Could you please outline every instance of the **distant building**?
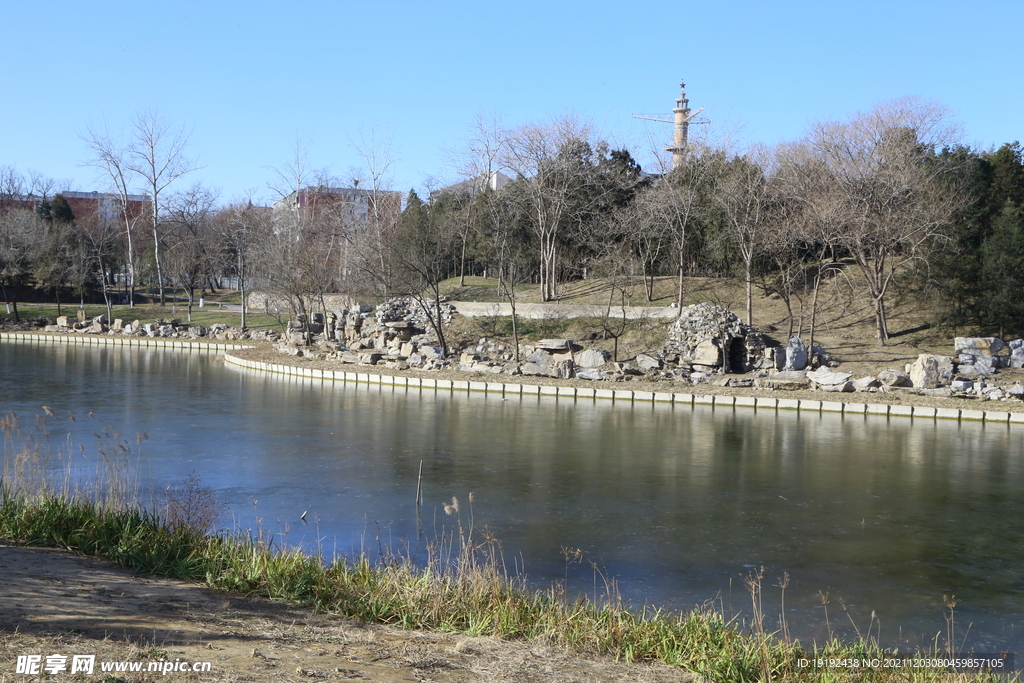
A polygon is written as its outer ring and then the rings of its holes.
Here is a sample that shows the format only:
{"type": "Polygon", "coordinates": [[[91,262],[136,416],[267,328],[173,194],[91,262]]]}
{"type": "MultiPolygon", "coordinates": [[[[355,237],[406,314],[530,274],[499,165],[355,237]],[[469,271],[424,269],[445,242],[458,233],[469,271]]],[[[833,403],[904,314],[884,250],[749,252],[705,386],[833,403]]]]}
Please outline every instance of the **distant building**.
{"type": "Polygon", "coordinates": [[[356,231],[368,227],[373,219],[380,221],[387,225],[396,224],[401,211],[402,193],[394,191],[378,191],[355,188],[320,187],[308,187],[293,192],[274,204],[274,211],[298,211],[311,218],[326,218],[340,221],[347,227],[356,231]]]}
{"type": "MultiPolygon", "coordinates": [[[[122,216],[122,200],[119,195],[110,193],[68,191],[61,193],[71,208],[76,218],[83,218],[87,216],[95,216],[102,220],[120,220],[122,216]]],[[[130,217],[138,217],[148,215],[150,208],[150,198],[146,195],[126,195],[130,217]]]]}
{"type": "MultiPolygon", "coordinates": [[[[102,220],[120,220],[122,215],[121,209],[122,201],[120,195],[111,193],[66,191],[57,193],[63,196],[77,219],[96,217],[102,220]]],[[[46,198],[36,195],[8,195],[0,197],[0,211],[21,210],[36,211],[46,198]]],[[[149,197],[145,195],[129,195],[126,197],[131,217],[138,217],[146,214],[150,203],[149,197]]]]}
{"type": "Polygon", "coordinates": [[[501,189],[513,179],[499,171],[494,171],[480,175],[440,189],[430,193],[430,200],[433,201],[443,194],[464,194],[474,197],[487,190],[496,191],[501,189]]]}

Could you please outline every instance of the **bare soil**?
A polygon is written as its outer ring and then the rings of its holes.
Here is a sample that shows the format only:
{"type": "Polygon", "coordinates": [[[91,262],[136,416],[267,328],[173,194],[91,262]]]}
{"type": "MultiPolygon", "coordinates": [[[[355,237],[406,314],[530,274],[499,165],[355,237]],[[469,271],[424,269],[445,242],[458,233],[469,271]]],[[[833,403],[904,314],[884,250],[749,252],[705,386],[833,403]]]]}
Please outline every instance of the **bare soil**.
{"type": "Polygon", "coordinates": [[[360,624],[348,619],[264,599],[231,594],[167,578],[138,575],[109,562],[80,556],[66,550],[0,545],[0,680],[20,681],[53,680],[50,676],[16,676],[18,655],[69,655],[97,655],[94,675],[61,673],[58,680],[252,682],[335,680],[379,682],[549,682],[558,683],[630,681],[657,683],[688,683],[694,676],[681,668],[655,664],[623,664],[603,657],[585,656],[539,642],[512,641],[360,624]],[[210,673],[118,673],[116,678],[101,678],[99,662],[132,661],[175,661],[212,663],[210,673]]]}

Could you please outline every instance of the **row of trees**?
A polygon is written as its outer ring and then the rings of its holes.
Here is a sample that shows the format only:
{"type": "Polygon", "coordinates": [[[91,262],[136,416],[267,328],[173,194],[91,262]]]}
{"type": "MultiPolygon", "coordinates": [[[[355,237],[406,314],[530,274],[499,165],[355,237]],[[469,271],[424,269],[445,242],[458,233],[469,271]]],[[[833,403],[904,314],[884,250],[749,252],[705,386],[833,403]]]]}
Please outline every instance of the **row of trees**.
{"type": "Polygon", "coordinates": [[[495,275],[514,311],[519,283],[536,282],[544,300],[556,299],[564,282],[599,274],[614,284],[641,280],[650,300],[655,276],[675,276],[677,302],[685,301],[686,276],[737,276],[745,285],[746,320],[753,323],[755,291],[776,295],[787,305],[792,335],[798,303],[813,339],[820,289],[840,277],[856,284],[872,305],[878,343],[889,339],[888,305],[900,277],[936,297],[936,320],[951,325],[1020,330],[1024,316],[1024,163],[1017,143],[987,153],[964,148],[941,107],[908,98],[848,119],[817,124],[795,143],[737,151],[724,145],[693,143],[679,166],[658,176],[643,173],[629,151],[604,144],[589,127],[573,119],[509,129],[481,120],[473,129],[458,164],[467,181],[424,200],[410,192],[400,217],[385,178],[392,161],[386,146],[368,145],[362,153],[368,169],[362,180],[338,181],[322,171],[306,172],[298,148],[295,162],[280,172],[280,195],[289,197],[274,210],[244,202],[218,207],[215,194],[199,185],[171,193],[168,186],[196,166],[183,155],[187,135],[151,115],[141,116],[125,139],[90,132],[86,140],[120,200],[117,216],[73,216],[53,193],[59,184],[36,175],[21,179],[9,168],[0,173],[0,281],[8,297],[30,283],[53,290],[99,288],[106,295],[121,272],[130,294],[149,268],[157,288],[168,282],[185,291],[190,302],[215,276],[235,276],[243,293],[256,287],[302,314],[324,305],[325,295],[337,291],[359,296],[401,293],[418,297],[431,312],[438,337],[445,342],[440,320],[441,281],[468,273],[495,275]],[[13,210],[10,198],[28,193],[46,198],[36,213],[13,210]],[[147,211],[132,210],[132,190],[147,194],[147,211]],[[339,196],[338,184],[357,188],[339,196]]]}
{"type": "Polygon", "coordinates": [[[910,98],[884,105],[848,121],[817,124],[800,141],[772,148],[756,148],[740,153],[721,146],[692,144],[682,164],[658,178],[645,175],[626,150],[612,150],[594,139],[590,130],[571,121],[506,131],[492,126],[478,126],[470,146],[478,163],[469,167],[471,177],[485,178],[497,168],[516,178],[502,188],[442,197],[426,207],[412,194],[404,213],[395,257],[413,277],[407,290],[426,289],[439,279],[472,270],[488,270],[512,281],[534,278],[540,284],[545,301],[558,297],[558,283],[590,272],[611,276],[626,273],[642,276],[651,299],[653,276],[673,274],[678,278],[677,302],[684,301],[686,275],[738,275],[746,285],[746,320],[752,323],[755,288],[780,296],[789,309],[792,334],[794,298],[808,297],[812,333],[820,284],[840,273],[853,275],[872,302],[878,343],[889,339],[888,306],[898,276],[941,261],[963,213],[978,202],[971,169],[991,156],[957,147],[957,134],[939,107],[910,98]]]}

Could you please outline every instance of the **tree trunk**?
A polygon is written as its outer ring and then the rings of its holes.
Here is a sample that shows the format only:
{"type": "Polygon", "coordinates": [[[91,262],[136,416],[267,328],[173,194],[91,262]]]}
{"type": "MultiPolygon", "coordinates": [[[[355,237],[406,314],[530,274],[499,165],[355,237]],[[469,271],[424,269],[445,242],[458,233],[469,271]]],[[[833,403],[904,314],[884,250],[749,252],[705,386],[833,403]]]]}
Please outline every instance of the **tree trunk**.
{"type": "Polygon", "coordinates": [[[888,336],[885,306],[884,305],[884,295],[877,295],[875,299],[876,335],[879,346],[885,346],[888,336]]]}
{"type": "Polygon", "coordinates": [[[746,281],[745,285],[746,295],[746,323],[749,325],[753,325],[752,301],[752,287],[753,283],[752,278],[752,263],[748,260],[745,267],[745,277],[746,281]]]}
{"type": "Polygon", "coordinates": [[[677,304],[680,311],[682,311],[684,298],[684,277],[685,269],[684,264],[680,261],[678,272],[677,295],[677,304]]]}
{"type": "Polygon", "coordinates": [[[816,276],[813,294],[810,314],[811,316],[809,330],[809,348],[813,349],[816,329],[816,317],[818,296],[820,288],[821,278],[821,273],[820,269],[816,276]]]}

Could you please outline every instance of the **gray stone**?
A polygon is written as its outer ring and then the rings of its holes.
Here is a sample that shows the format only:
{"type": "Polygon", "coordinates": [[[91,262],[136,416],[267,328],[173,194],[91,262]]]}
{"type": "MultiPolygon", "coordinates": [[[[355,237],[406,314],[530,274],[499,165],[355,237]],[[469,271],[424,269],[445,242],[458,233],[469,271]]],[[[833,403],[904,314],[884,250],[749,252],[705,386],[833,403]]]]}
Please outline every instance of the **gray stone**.
{"type": "Polygon", "coordinates": [[[956,337],[954,341],[954,354],[967,354],[975,356],[994,356],[999,354],[1006,346],[1003,340],[994,337],[982,338],[970,338],[956,337]]]}
{"type": "Polygon", "coordinates": [[[846,384],[852,376],[850,373],[834,372],[828,370],[824,365],[813,372],[807,373],[807,378],[811,379],[816,385],[823,386],[832,386],[846,384]]]}
{"type": "Polygon", "coordinates": [[[808,374],[805,370],[783,370],[773,374],[771,378],[778,379],[782,379],[786,380],[797,379],[801,380],[806,378],[808,374]]]}
{"type": "Polygon", "coordinates": [[[538,349],[528,356],[525,360],[527,362],[545,366],[546,367],[552,365],[553,361],[552,355],[544,350],[538,348],[538,349]]]}
{"type": "Polygon", "coordinates": [[[890,387],[911,387],[912,383],[909,376],[905,373],[895,369],[887,369],[879,373],[878,378],[882,385],[890,387]]]}
{"type": "Polygon", "coordinates": [[[842,392],[842,393],[855,391],[855,389],[852,381],[847,380],[839,383],[826,385],[816,385],[816,388],[821,391],[830,392],[842,392]]]}
{"type": "Polygon", "coordinates": [[[574,377],[575,373],[575,365],[571,359],[557,361],[552,368],[551,373],[552,376],[562,379],[570,379],[574,377]]]}
{"type": "Polygon", "coordinates": [[[771,347],[765,349],[766,367],[781,371],[785,368],[786,360],[786,349],[783,347],[771,347]]]}
{"type": "Polygon", "coordinates": [[[56,320],[56,326],[67,328],[68,326],[68,316],[58,316],[56,320]]]}
{"type": "Polygon", "coordinates": [[[1015,384],[1008,390],[1008,394],[1015,397],[1020,398],[1024,397],[1024,385],[1019,384],[1015,384]]]}
{"type": "Polygon", "coordinates": [[[435,347],[427,345],[419,346],[419,352],[427,359],[441,359],[444,357],[443,350],[439,347],[435,347]]]}
{"type": "Polygon", "coordinates": [[[789,370],[803,370],[807,367],[808,357],[807,350],[800,337],[794,336],[789,341],[786,348],[786,363],[785,368],[789,370]]]}
{"type": "Polygon", "coordinates": [[[600,368],[610,359],[610,353],[603,349],[597,348],[591,348],[583,351],[577,354],[576,362],[579,367],[586,368],[600,368]]]}
{"type": "Polygon", "coordinates": [[[718,339],[708,339],[698,343],[694,349],[692,356],[692,362],[697,365],[703,365],[711,367],[715,367],[720,366],[722,361],[718,339]]]}
{"type": "Polygon", "coordinates": [[[605,372],[599,368],[589,368],[585,367],[576,369],[576,378],[580,379],[596,381],[604,379],[605,372]]]}
{"type": "Polygon", "coordinates": [[[646,372],[661,369],[662,365],[663,365],[661,360],[646,354],[641,353],[636,356],[635,361],[636,365],[642,370],[646,372]]]}
{"type": "Polygon", "coordinates": [[[799,390],[810,389],[811,385],[810,381],[806,379],[780,379],[776,376],[768,378],[758,379],[755,383],[756,386],[763,388],[775,390],[799,390]]]}
{"type": "Polygon", "coordinates": [[[970,380],[964,379],[956,379],[951,382],[950,386],[952,390],[959,391],[968,391],[972,390],[974,386],[974,382],[970,380]]]}
{"type": "Polygon", "coordinates": [[[77,312],[77,318],[79,323],[85,323],[86,319],[86,314],[84,310],[85,309],[79,309],[77,312]]]}
{"type": "Polygon", "coordinates": [[[636,366],[628,362],[618,362],[613,364],[617,371],[625,375],[641,375],[642,373],[636,366]]]}
{"type": "Polygon", "coordinates": [[[726,386],[737,388],[748,388],[754,386],[754,378],[748,377],[728,377],[726,386]]]}
{"type": "Polygon", "coordinates": [[[537,342],[536,347],[540,349],[559,351],[571,350],[572,341],[568,339],[543,339],[537,342]]]}
{"type": "Polygon", "coordinates": [[[525,375],[540,376],[548,376],[550,372],[550,366],[546,364],[543,365],[527,361],[521,364],[520,369],[521,374],[525,375]]]}
{"type": "Polygon", "coordinates": [[[994,370],[991,365],[980,363],[972,365],[960,365],[958,369],[957,374],[964,377],[975,378],[982,378],[987,377],[993,374],[994,370]]]}
{"type": "Polygon", "coordinates": [[[940,380],[939,364],[936,358],[929,354],[919,354],[910,371],[909,375],[912,385],[917,388],[933,389],[938,388],[940,380]]]}

